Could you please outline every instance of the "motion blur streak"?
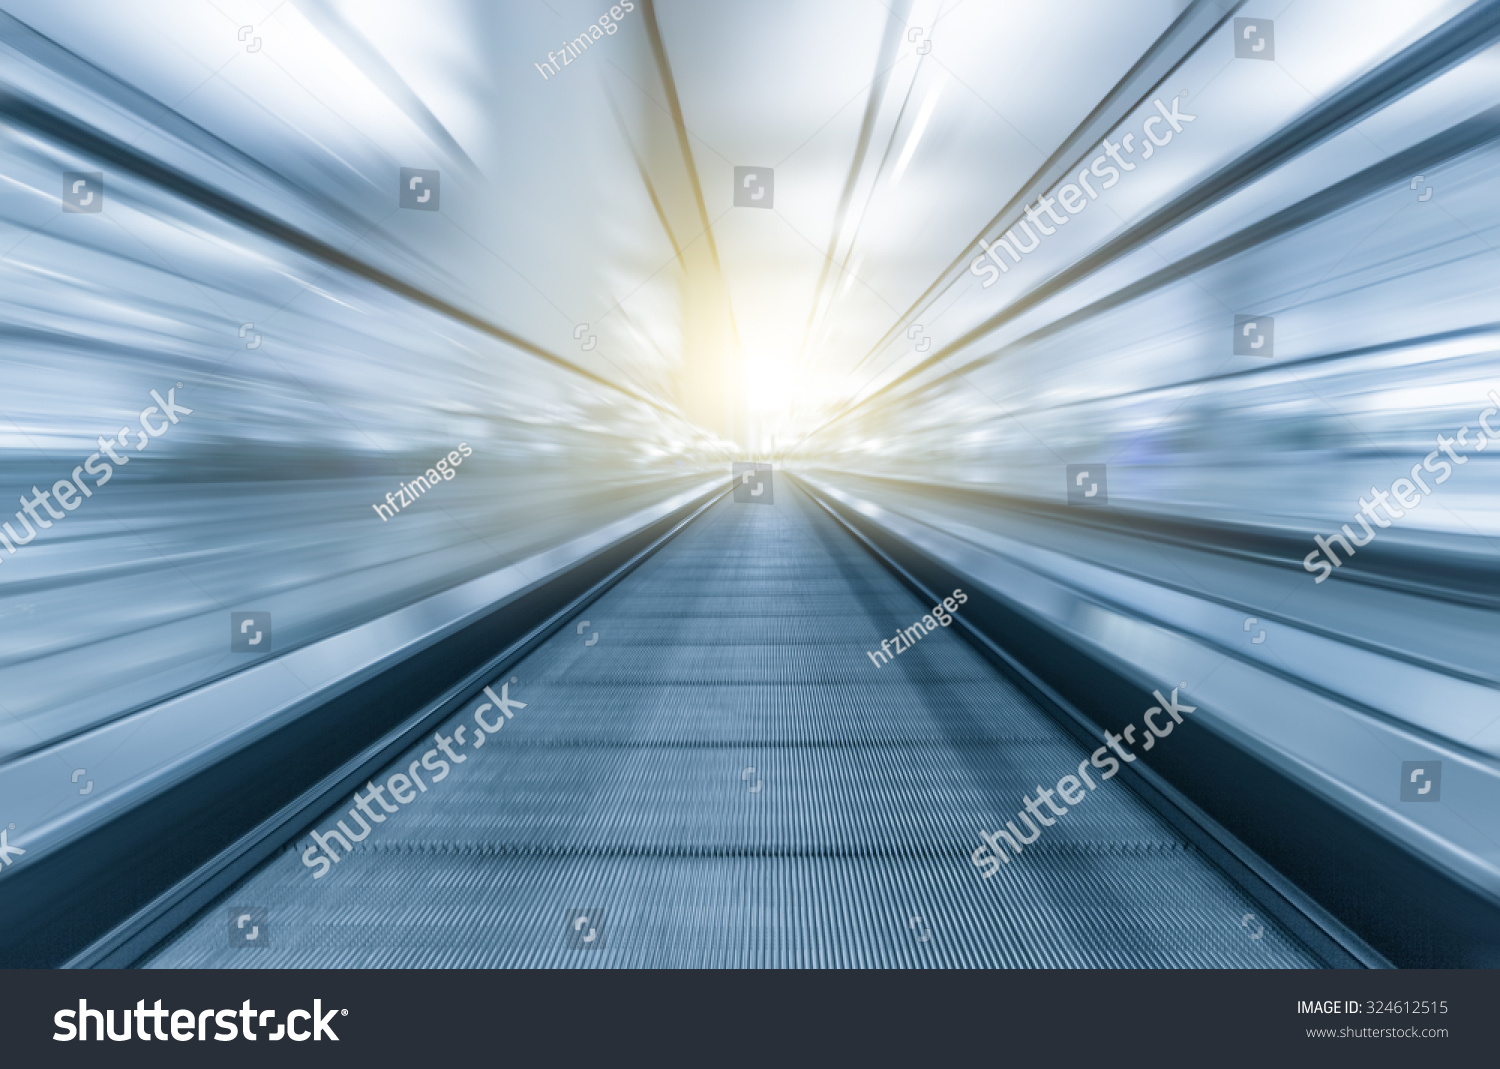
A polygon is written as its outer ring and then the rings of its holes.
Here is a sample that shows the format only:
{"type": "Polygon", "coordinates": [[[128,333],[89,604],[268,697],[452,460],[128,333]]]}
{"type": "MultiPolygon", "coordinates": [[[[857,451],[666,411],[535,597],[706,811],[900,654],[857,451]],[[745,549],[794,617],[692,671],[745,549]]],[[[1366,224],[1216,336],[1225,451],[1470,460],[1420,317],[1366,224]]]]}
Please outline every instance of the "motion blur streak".
{"type": "Polygon", "coordinates": [[[0,825],[19,850],[0,875],[27,902],[81,903],[91,889],[66,848],[176,790],[215,745],[246,756],[290,708],[312,724],[342,691],[414,660],[419,643],[467,624],[466,590],[537,598],[485,658],[422,662],[428,691],[388,691],[424,735],[512,670],[530,711],[433,798],[395,818],[314,885],[296,858],[355,788],[410,767],[415,734],[320,748],[256,800],[194,799],[239,817],[72,929],[58,904],[34,943],[0,942],[0,963],[824,965],[1500,964],[1500,445],[1490,446],[1499,376],[1500,0],[1311,0],[1256,9],[1232,0],[638,2],[626,17],[591,0],[544,4],[7,0],[0,33],[0,516],[55,485],[169,387],[192,412],[0,567],[0,825]],[[991,880],[977,880],[968,852],[1027,792],[1179,686],[1198,710],[1177,734],[991,880]],[[1419,476],[1434,440],[1468,431],[1464,467],[1319,580],[1302,562],[1373,493],[1419,476]],[[692,522],[595,602],[594,575],[542,606],[544,584],[608,551],[626,560],[691,514],[692,522]],[[867,652],[960,584],[973,598],[939,631],[888,665],[867,652]],[[252,960],[223,942],[221,891],[270,910],[272,941],[252,960]],[[775,466],[775,493],[759,502],[719,498],[735,461],[775,466]],[[175,750],[147,725],[197,699],[211,721],[175,750]],[[537,61],[602,18],[610,28],[563,78],[537,61]],[[600,941],[573,946],[562,915],[587,909],[600,941]],[[1006,269],[984,285],[969,268],[988,251],[1006,269]],[[995,242],[1037,227],[1024,258],[995,242]],[[464,442],[457,477],[428,469],[464,442]],[[413,479],[442,489],[396,509],[413,479]]]}
{"type": "MultiPolygon", "coordinates": [[[[573,325],[491,251],[447,215],[404,219],[389,210],[396,182],[385,163],[438,153],[368,86],[356,93],[365,121],[357,130],[325,108],[320,118],[341,131],[298,130],[307,100],[281,99],[285,117],[246,122],[224,72],[173,111],[121,79],[141,54],[104,52],[96,66],[5,15],[5,180],[1,311],[6,339],[0,479],[18,493],[69,468],[138,408],[139,384],[180,380],[196,416],[124,470],[86,513],[7,564],[0,611],[10,637],[0,658],[0,754],[20,754],[242,667],[226,650],[222,621],[227,608],[267,609],[278,622],[278,651],[310,642],[531,553],[660,497],[724,453],[724,443],[684,422],[673,407],[597,358],[594,366],[487,326],[494,318],[566,345],[573,325]],[[371,522],[368,504],[463,438],[476,452],[456,486],[394,528],[371,522]],[[59,178],[81,152],[107,153],[103,214],[58,214],[59,178]]],[[[558,237],[586,249],[602,220],[570,212],[558,237]]],[[[338,55],[312,31],[294,41],[302,64],[332,61],[338,55]]],[[[580,319],[603,309],[582,277],[566,288],[580,319]]],[[[464,203],[455,172],[445,190],[449,213],[464,203]]],[[[213,33],[201,11],[183,33],[213,33]]],[[[97,12],[96,31],[125,11],[97,12]]],[[[301,93],[289,75],[277,89],[301,93]]]]}

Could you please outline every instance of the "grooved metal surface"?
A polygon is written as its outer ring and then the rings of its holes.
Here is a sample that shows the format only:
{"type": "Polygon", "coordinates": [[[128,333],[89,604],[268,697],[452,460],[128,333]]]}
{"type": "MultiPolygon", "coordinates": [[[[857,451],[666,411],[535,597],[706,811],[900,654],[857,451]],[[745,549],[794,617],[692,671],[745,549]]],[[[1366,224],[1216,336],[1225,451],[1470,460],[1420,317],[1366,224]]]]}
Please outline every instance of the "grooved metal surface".
{"type": "MultiPolygon", "coordinates": [[[[865,654],[929,610],[794,487],[782,482],[773,506],[719,503],[513,670],[510,696],[527,704],[479,749],[455,744],[466,760],[378,824],[320,880],[298,857],[312,844],[305,835],[178,933],[147,964],[166,967],[882,967],[886,966],[1303,967],[1319,963],[1118,780],[1103,783],[988,881],[969,861],[980,831],[1013,819],[1025,795],[1074,770],[1089,755],[950,629],[938,630],[879,668],[865,654]],[[242,908],[265,909],[269,946],[233,945],[233,916],[242,908]],[[575,933],[575,910],[591,918],[575,933]]],[[[376,783],[420,760],[429,741],[386,769],[376,783]]],[[[349,802],[314,825],[325,832],[348,815],[349,802]]],[[[440,730],[472,725],[477,700],[440,730]]]]}

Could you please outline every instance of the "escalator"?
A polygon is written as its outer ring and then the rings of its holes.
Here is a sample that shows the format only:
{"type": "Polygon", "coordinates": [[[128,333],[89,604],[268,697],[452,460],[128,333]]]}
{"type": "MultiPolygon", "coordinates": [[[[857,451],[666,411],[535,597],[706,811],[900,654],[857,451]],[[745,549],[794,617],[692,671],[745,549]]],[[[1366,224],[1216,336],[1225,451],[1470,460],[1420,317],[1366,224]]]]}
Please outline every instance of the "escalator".
{"type": "Polygon", "coordinates": [[[1089,751],[952,627],[940,627],[880,664],[880,640],[912,626],[933,610],[794,484],[779,482],[772,505],[723,498],[435,731],[372,779],[363,807],[348,799],[151,952],[141,964],[162,967],[1312,967],[1327,964],[1120,778],[1089,792],[989,879],[970,861],[981,832],[1015,818],[1024,797],[1088,761],[1089,751]],[[340,858],[329,864],[312,831],[340,858]]]}

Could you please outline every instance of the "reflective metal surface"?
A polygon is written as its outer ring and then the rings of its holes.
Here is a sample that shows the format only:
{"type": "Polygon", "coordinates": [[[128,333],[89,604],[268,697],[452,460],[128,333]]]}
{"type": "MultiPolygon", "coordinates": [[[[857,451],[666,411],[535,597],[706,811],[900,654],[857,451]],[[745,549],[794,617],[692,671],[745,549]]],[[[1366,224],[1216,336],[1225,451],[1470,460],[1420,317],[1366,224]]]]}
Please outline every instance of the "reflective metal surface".
{"type": "MultiPolygon", "coordinates": [[[[1241,848],[1395,964],[1491,965],[1500,960],[1500,699],[1496,567],[1500,520],[1500,217],[1493,192],[1500,129],[1500,3],[1489,0],[1308,0],[1267,11],[1229,0],[701,4],[680,0],[550,4],[16,0],[0,10],[0,494],[0,653],[0,903],[91,897],[96,877],[69,852],[126,824],[147,840],[169,791],[324,713],[332,678],[377,681],[454,638],[466,651],[391,717],[450,716],[439,698],[509,648],[462,638],[471,621],[553,581],[505,640],[580,613],[514,669],[529,706],[485,771],[388,826],[313,889],[293,843],[263,827],[279,798],[170,865],[147,849],[117,918],[51,926],[30,964],[68,961],[157,903],[208,910],[157,950],[156,964],[1295,965],[1323,960],[1265,915],[1260,893],[1125,784],[1027,873],[1040,895],[977,873],[969,851],[1076,739],[1060,710],[977,653],[989,642],[1026,672],[1107,680],[1075,711],[1102,731],[1139,696],[1181,684],[1202,706],[1201,731],[1243,781],[1210,783],[1158,753],[1147,763],[1241,848]],[[994,616],[921,672],[868,657],[914,596],[812,502],[811,493],[874,541],[888,564],[972,580],[994,616]],[[221,897],[199,868],[259,836],[244,858],[287,850],[227,893],[272,909],[273,952],[225,950],[221,897]],[[661,534],[652,524],[733,479],[733,492],[592,605],[591,585],[661,534]],[[562,942],[564,911],[608,909],[608,949],[562,942]],[[734,750],[767,788],[753,799],[710,758],[734,750]],[[1340,884],[1344,848],[1392,877],[1340,884]],[[190,707],[193,731],[147,729],[190,707]],[[1268,932],[1247,947],[1243,913],[1268,932]]],[[[285,804],[332,785],[369,739],[288,773],[285,804]]]]}

